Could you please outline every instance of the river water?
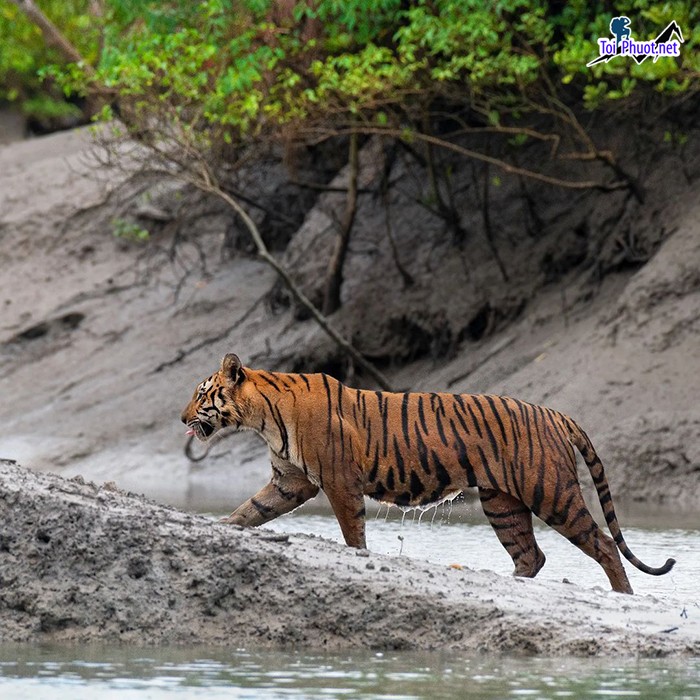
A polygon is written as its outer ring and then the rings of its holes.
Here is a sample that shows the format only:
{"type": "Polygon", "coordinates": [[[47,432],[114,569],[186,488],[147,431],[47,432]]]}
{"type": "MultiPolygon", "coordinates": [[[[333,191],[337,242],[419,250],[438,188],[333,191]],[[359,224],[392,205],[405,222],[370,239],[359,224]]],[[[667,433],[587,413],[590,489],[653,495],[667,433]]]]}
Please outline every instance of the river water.
{"type": "MultiPolygon", "coordinates": [[[[0,645],[0,700],[158,699],[172,696],[213,699],[224,698],[383,698],[395,700],[414,698],[575,698],[700,699],[700,659],[648,660],[606,658],[584,659],[508,658],[460,653],[371,652],[364,650],[332,654],[299,650],[267,651],[197,647],[185,649],[141,649],[130,647],[80,646],[70,647],[0,645]]],[[[413,557],[442,566],[453,564],[488,569],[509,576],[513,565],[476,506],[461,505],[451,511],[449,505],[422,514],[383,509],[368,517],[367,536],[369,549],[391,555],[413,557]]],[[[672,555],[678,562],[671,574],[652,578],[626,566],[635,593],[678,601],[679,613],[700,614],[700,528],[694,516],[658,519],[641,513],[623,520],[623,530],[630,547],[645,562],[656,567],[672,555]]],[[[535,533],[548,561],[537,579],[559,581],[564,578],[582,587],[609,589],[603,569],[546,526],[538,526],[535,533]]],[[[273,531],[311,533],[341,541],[336,520],[326,512],[315,513],[302,509],[301,513],[283,517],[265,526],[273,531]]]]}

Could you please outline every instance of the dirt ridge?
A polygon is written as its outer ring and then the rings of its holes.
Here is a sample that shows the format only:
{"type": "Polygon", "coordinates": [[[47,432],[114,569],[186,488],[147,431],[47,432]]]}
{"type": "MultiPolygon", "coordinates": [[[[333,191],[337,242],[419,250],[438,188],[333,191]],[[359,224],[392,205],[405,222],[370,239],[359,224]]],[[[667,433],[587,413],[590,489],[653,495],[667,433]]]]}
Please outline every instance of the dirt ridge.
{"type": "Polygon", "coordinates": [[[302,645],[306,648],[457,649],[503,653],[589,656],[603,654],[655,656],[700,654],[700,619],[680,617],[681,603],[582,589],[567,584],[542,584],[466,569],[458,570],[350,549],[317,537],[282,535],[263,530],[241,530],[159,504],[108,483],[100,484],[29,471],[13,462],[0,459],[0,642],[125,642],[143,644],[241,644],[268,647],[302,645]]]}

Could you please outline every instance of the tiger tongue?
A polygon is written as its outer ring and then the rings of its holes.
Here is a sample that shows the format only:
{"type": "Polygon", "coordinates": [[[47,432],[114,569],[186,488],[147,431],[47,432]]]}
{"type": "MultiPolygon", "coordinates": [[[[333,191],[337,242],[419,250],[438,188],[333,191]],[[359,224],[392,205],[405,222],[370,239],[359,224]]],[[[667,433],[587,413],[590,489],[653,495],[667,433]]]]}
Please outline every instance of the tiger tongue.
{"type": "Polygon", "coordinates": [[[195,435],[195,431],[192,429],[188,429],[186,432],[186,436],[193,436],[195,435]]]}

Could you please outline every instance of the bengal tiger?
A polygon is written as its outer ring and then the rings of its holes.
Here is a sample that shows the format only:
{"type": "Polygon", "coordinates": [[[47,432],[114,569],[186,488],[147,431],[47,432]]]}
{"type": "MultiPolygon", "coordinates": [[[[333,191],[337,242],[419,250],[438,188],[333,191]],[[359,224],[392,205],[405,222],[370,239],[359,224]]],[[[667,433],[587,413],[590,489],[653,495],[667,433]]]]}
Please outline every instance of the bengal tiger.
{"type": "Polygon", "coordinates": [[[244,526],[258,526],[294,509],[324,489],[349,547],[365,548],[365,495],[380,501],[407,507],[437,504],[471,487],[477,487],[485,515],[514,563],[516,576],[535,577],[546,561],[534,537],[532,518],[533,513],[602,565],[614,592],[633,593],[617,549],[636,567],[647,574],[660,575],[669,572],[676,561],[669,558],[661,568],[647,567],[629,549],[620,530],[603,466],[585,432],[569,417],[554,410],[515,399],[492,395],[429,393],[398,393],[353,389],[327,375],[268,372],[244,367],[236,354],[226,354],[218,371],[199,384],[181,417],[190,434],[205,442],[222,427],[255,430],[269,445],[272,469],[271,482],[221,521],[244,526]],[[581,452],[591,474],[612,538],[601,530],[587,509],[577,476],[574,446],[581,452]]]}

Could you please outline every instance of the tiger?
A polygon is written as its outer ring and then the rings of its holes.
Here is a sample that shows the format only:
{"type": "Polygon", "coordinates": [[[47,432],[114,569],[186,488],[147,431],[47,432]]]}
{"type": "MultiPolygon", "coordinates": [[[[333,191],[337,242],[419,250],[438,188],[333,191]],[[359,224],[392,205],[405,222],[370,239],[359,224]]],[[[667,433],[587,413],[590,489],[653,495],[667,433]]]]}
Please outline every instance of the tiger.
{"type": "Polygon", "coordinates": [[[545,556],[536,541],[533,529],[533,513],[602,566],[614,592],[633,594],[619,552],[638,569],[654,576],[668,573],[676,562],[671,557],[659,568],[648,567],[631,552],[621,532],[603,465],[586,433],[567,415],[539,405],[497,395],[395,392],[354,389],[324,373],[309,374],[272,372],[244,367],[236,354],[226,354],[219,370],[198,385],[181,416],[189,435],[205,442],[221,428],[255,431],[269,446],[272,475],[268,484],[221,521],[246,527],[256,527],[300,506],[323,490],[329,500],[347,546],[366,549],[364,496],[401,507],[423,507],[449,500],[471,487],[477,488],[481,506],[497,537],[513,561],[515,577],[535,577],[545,564],[545,556]],[[598,526],[585,503],[578,478],[574,446],[581,453],[591,475],[611,537],[598,526]]]}

